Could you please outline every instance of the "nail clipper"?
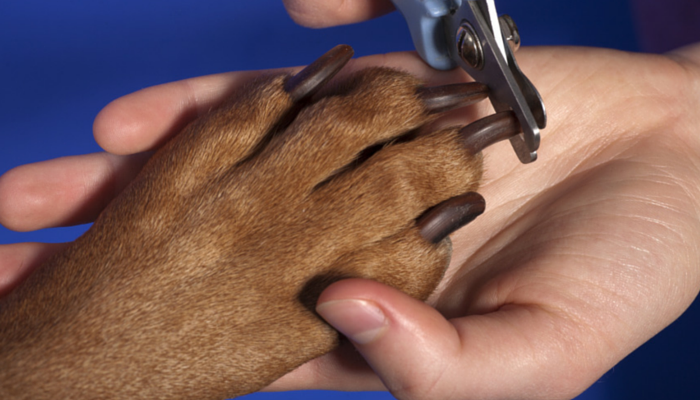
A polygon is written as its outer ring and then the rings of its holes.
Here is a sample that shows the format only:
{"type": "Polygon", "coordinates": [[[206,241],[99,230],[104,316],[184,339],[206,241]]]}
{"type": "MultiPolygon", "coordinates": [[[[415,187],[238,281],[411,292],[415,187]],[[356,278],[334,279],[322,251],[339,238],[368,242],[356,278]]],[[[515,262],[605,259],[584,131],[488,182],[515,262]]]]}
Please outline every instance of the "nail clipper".
{"type": "Polygon", "coordinates": [[[536,160],[540,139],[540,130],[545,128],[547,119],[544,104],[536,88],[519,68],[513,54],[520,46],[520,37],[514,21],[507,15],[498,17],[494,0],[391,0],[407,21],[416,50],[425,62],[434,68],[445,71],[460,66],[476,81],[488,85],[490,92],[489,98],[496,112],[512,110],[517,117],[522,129],[522,133],[510,139],[512,145],[521,163],[529,163],[536,160]]]}

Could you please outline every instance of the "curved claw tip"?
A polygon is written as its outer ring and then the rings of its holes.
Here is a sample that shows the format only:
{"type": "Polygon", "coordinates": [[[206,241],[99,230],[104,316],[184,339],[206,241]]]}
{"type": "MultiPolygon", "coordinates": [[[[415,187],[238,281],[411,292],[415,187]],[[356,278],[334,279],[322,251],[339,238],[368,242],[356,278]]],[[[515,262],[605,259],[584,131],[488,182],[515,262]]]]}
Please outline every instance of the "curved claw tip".
{"type": "Polygon", "coordinates": [[[298,102],[309,98],[342,69],[352,57],[355,51],[348,45],[338,45],[329,51],[295,75],[289,78],[284,86],[284,90],[289,94],[293,101],[298,102]]]}
{"type": "Polygon", "coordinates": [[[488,87],[482,83],[474,82],[469,83],[462,83],[426,88],[420,88],[417,93],[419,97],[423,102],[428,112],[432,114],[446,112],[458,108],[467,106],[478,102],[488,97],[489,91],[488,87]]]}
{"type": "Polygon", "coordinates": [[[430,209],[416,221],[419,229],[421,236],[430,242],[437,244],[443,240],[452,233],[469,223],[484,212],[485,208],[485,200],[481,195],[475,192],[471,192],[451,198],[430,209]]]}
{"type": "Polygon", "coordinates": [[[510,111],[503,111],[489,116],[476,121],[465,127],[460,130],[460,135],[467,150],[473,155],[478,153],[487,147],[497,142],[513,137],[521,132],[521,127],[514,112],[510,111]]]}

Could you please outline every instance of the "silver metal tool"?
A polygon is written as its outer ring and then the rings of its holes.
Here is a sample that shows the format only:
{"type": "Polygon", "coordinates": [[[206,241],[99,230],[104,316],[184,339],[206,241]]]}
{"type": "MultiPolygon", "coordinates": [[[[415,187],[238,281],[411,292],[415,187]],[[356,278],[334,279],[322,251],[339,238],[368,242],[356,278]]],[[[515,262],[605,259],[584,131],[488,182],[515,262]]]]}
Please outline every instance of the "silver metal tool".
{"type": "Polygon", "coordinates": [[[545,128],[547,119],[544,104],[536,88],[518,67],[514,54],[521,44],[517,27],[512,19],[505,15],[499,18],[493,0],[392,0],[407,21],[417,51],[426,62],[435,68],[444,70],[459,66],[477,81],[487,85],[490,90],[490,100],[496,112],[512,110],[517,117],[523,132],[510,140],[519,160],[525,164],[536,160],[540,139],[540,130],[545,128]]]}

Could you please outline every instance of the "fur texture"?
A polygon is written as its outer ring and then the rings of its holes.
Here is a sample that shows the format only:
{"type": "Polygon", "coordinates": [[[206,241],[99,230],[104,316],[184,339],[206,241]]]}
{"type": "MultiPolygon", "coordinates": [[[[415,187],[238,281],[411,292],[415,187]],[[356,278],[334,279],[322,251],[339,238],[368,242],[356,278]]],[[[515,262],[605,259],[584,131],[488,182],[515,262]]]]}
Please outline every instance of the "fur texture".
{"type": "Polygon", "coordinates": [[[420,236],[415,221],[425,210],[449,198],[476,189],[481,176],[481,158],[466,151],[454,128],[431,133],[420,129],[433,119],[416,93],[421,83],[407,74],[387,69],[368,69],[337,84],[304,105],[294,104],[282,87],[289,76],[269,76],[254,82],[219,108],[196,121],[157,152],[130,186],[106,208],[92,227],[67,250],[55,256],[0,303],[0,399],[225,399],[256,391],[305,362],[334,349],[340,336],[313,312],[318,294],[331,282],[347,277],[366,277],[391,285],[424,300],[439,282],[450,257],[449,239],[433,245],[420,236]]]}

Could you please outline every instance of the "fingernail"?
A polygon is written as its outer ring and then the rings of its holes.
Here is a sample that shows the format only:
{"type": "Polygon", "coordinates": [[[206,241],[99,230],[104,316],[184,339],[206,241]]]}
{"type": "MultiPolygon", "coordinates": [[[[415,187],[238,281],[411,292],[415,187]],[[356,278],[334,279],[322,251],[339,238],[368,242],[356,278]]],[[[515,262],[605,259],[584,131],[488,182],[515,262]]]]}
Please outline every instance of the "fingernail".
{"type": "Polygon", "coordinates": [[[326,321],[353,342],[360,344],[366,344],[372,342],[381,335],[387,326],[387,320],[382,310],[375,304],[371,302],[363,300],[339,300],[335,301],[330,301],[317,305],[316,310],[326,321]]]}

